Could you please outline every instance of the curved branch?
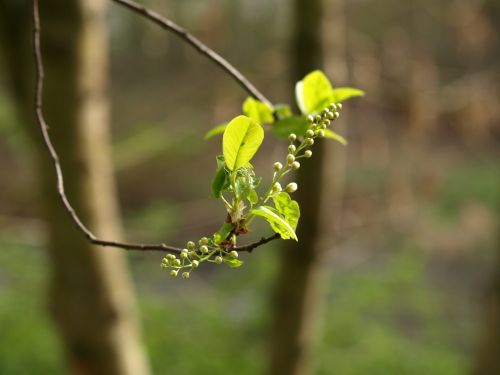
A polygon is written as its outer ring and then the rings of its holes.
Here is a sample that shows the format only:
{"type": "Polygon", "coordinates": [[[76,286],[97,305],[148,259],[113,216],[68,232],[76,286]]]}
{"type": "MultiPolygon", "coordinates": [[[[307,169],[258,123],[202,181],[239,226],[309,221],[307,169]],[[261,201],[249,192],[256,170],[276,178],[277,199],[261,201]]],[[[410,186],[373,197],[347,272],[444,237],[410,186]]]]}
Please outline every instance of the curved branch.
{"type": "Polygon", "coordinates": [[[197,38],[182,27],[170,20],[162,16],[158,13],[130,0],[111,0],[148,19],[157,24],[161,27],[173,33],[197,50],[200,53],[216,64],[224,71],[228,74],[245,90],[253,97],[267,104],[272,108],[272,103],[253,85],[249,82],[247,78],[225,59],[208,47],[197,38]]]}
{"type": "MultiPolygon", "coordinates": [[[[61,201],[79,231],[93,244],[102,246],[119,248],[128,250],[159,251],[179,254],[182,249],[161,243],[159,244],[142,244],[121,242],[112,240],[105,240],[97,238],[83,223],[72,206],[67,197],[65,191],[63,174],[58,155],[51,141],[48,130],[48,126],[43,115],[42,106],[42,101],[44,74],[42,55],[40,45],[40,22],[38,0],[33,0],[32,6],[33,28],[33,52],[36,66],[35,109],[36,119],[41,131],[44,143],[49,153],[53,163],[56,175],[57,183],[57,191],[61,201]]],[[[250,252],[257,247],[279,237],[275,235],[250,244],[232,250],[243,252],[250,252]]]]}

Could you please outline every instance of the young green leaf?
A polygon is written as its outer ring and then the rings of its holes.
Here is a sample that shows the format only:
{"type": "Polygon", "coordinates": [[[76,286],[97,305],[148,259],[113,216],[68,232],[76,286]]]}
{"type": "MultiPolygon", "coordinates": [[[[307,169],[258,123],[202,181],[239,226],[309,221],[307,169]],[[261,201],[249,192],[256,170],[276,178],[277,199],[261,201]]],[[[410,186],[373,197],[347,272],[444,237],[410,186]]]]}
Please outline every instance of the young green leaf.
{"type": "Polygon", "coordinates": [[[303,114],[307,114],[320,112],[323,108],[327,106],[331,100],[333,88],[330,82],[323,72],[316,70],[304,76],[303,80],[297,83],[295,91],[297,104],[303,114]]]}
{"type": "Polygon", "coordinates": [[[353,97],[358,97],[363,96],[365,95],[364,91],[355,88],[345,87],[341,87],[332,90],[331,101],[336,102],[334,103],[344,102],[344,101],[353,97]]]}
{"type": "Polygon", "coordinates": [[[226,189],[230,184],[229,176],[228,172],[225,167],[225,163],[224,158],[221,154],[216,158],[217,162],[217,171],[215,176],[212,181],[212,187],[211,185],[212,195],[216,198],[220,198],[222,191],[226,189]]]}
{"type": "Polygon", "coordinates": [[[277,210],[284,218],[295,231],[300,215],[300,210],[298,202],[294,200],[292,200],[289,194],[285,192],[281,192],[273,197],[274,204],[277,210]]]}
{"type": "Polygon", "coordinates": [[[293,228],[280,214],[277,210],[272,207],[268,206],[259,206],[252,210],[250,213],[254,215],[262,217],[267,220],[270,225],[274,231],[280,235],[282,239],[289,239],[291,238],[298,241],[297,237],[293,228]]]}
{"type": "Polygon", "coordinates": [[[204,136],[204,140],[207,140],[219,134],[222,134],[225,130],[228,124],[227,123],[223,123],[223,124],[218,125],[207,132],[204,136]]]}
{"type": "Polygon", "coordinates": [[[262,126],[260,125],[254,120],[246,116],[240,115],[230,121],[223,135],[223,153],[227,167],[232,171],[246,165],[253,157],[263,141],[264,133],[262,126]]]}
{"type": "Polygon", "coordinates": [[[222,225],[222,226],[213,236],[213,240],[216,245],[220,244],[222,241],[226,240],[229,235],[235,226],[231,223],[227,223],[227,222],[222,225]]]}
{"type": "Polygon", "coordinates": [[[225,258],[224,257],[223,262],[227,264],[231,267],[233,268],[240,267],[244,263],[243,261],[236,258],[225,258]]]}
{"type": "Polygon", "coordinates": [[[262,102],[251,97],[248,97],[243,104],[242,109],[244,114],[261,124],[264,123],[272,123],[274,120],[273,113],[273,109],[266,104],[262,102]]]}
{"type": "Polygon", "coordinates": [[[271,129],[273,133],[277,136],[281,138],[287,138],[291,132],[299,136],[304,136],[308,128],[308,125],[306,121],[303,117],[294,116],[282,119],[281,119],[274,123],[271,129]]]}
{"type": "Polygon", "coordinates": [[[282,119],[293,116],[293,113],[289,105],[285,104],[278,104],[274,106],[275,112],[276,115],[278,119],[282,119]]]}
{"type": "Polygon", "coordinates": [[[328,129],[324,129],[325,134],[324,137],[326,138],[335,140],[339,142],[344,145],[348,145],[346,144],[348,143],[346,139],[340,135],[327,128],[328,129]]]}

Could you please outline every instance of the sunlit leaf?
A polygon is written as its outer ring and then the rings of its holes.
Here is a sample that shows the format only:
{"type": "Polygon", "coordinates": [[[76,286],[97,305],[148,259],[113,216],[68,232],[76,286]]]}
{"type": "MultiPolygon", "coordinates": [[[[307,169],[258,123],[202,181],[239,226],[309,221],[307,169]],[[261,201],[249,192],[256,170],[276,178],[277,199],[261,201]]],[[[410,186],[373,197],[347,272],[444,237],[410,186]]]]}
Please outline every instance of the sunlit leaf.
{"type": "Polygon", "coordinates": [[[229,170],[235,170],[247,164],[253,157],[263,141],[264,133],[262,126],[260,125],[254,120],[245,116],[241,115],[231,120],[224,132],[223,139],[223,152],[226,164],[229,170]]]}
{"type": "Polygon", "coordinates": [[[248,97],[243,104],[242,109],[244,114],[258,122],[259,124],[266,123],[272,123],[274,120],[273,113],[273,109],[266,104],[262,102],[251,97],[248,97]]]}
{"type": "Polygon", "coordinates": [[[204,140],[207,140],[219,134],[222,134],[225,130],[228,124],[227,123],[223,123],[223,124],[218,125],[207,132],[204,137],[204,140]]]}
{"type": "Polygon", "coordinates": [[[304,79],[296,84],[296,101],[302,113],[305,114],[315,113],[320,111],[330,103],[333,89],[330,82],[323,72],[316,70],[304,76],[304,79]]]}
{"type": "Polygon", "coordinates": [[[363,96],[365,95],[364,91],[355,88],[345,87],[341,87],[332,90],[331,101],[336,102],[334,103],[344,102],[344,101],[353,97],[358,97],[363,96]]]}
{"type": "Polygon", "coordinates": [[[274,134],[279,137],[283,138],[287,138],[290,133],[294,133],[298,136],[304,136],[308,128],[308,125],[306,121],[303,117],[294,116],[279,120],[273,124],[271,129],[274,134]]]}
{"type": "Polygon", "coordinates": [[[276,233],[280,234],[281,238],[285,239],[289,239],[291,238],[297,241],[298,240],[294,230],[290,224],[283,218],[277,210],[272,207],[268,206],[259,206],[251,211],[250,213],[257,216],[263,217],[269,223],[272,228],[276,233]]]}
{"type": "Polygon", "coordinates": [[[225,166],[224,156],[220,155],[217,158],[217,171],[215,176],[212,181],[211,189],[212,191],[212,195],[216,198],[220,197],[223,190],[229,186],[229,176],[225,166]]]}
{"type": "Polygon", "coordinates": [[[324,138],[332,139],[337,141],[344,145],[348,145],[346,144],[348,143],[346,139],[340,135],[334,132],[330,129],[326,129],[324,130],[325,134],[324,138]]]}
{"type": "Polygon", "coordinates": [[[297,226],[299,220],[300,214],[300,210],[298,202],[294,200],[292,200],[289,194],[285,192],[282,192],[273,197],[274,204],[277,210],[284,218],[291,227],[295,230],[297,226]]]}
{"type": "Polygon", "coordinates": [[[225,258],[224,257],[223,262],[229,265],[230,267],[235,268],[242,266],[244,262],[243,261],[236,258],[225,258]]]}

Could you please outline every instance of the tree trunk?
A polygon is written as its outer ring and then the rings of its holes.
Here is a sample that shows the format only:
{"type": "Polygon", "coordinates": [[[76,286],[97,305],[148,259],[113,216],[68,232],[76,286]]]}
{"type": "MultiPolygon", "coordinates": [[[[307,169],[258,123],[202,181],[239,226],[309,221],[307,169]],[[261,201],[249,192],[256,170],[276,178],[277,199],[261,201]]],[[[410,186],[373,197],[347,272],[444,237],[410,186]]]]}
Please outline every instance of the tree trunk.
{"type": "Polygon", "coordinates": [[[488,293],[485,305],[485,313],[482,322],[482,328],[479,346],[476,356],[472,375],[481,375],[500,374],[500,362],[499,358],[500,348],[500,252],[497,259],[497,267],[494,281],[488,293]]]}
{"type": "MultiPolygon", "coordinates": [[[[50,295],[50,305],[63,341],[71,374],[120,374],[141,375],[150,373],[139,335],[132,285],[122,250],[92,246],[77,230],[56,195],[55,175],[47,153],[43,147],[32,114],[33,109],[31,72],[34,67],[29,52],[29,14],[27,2],[12,2],[2,0],[6,43],[14,89],[24,121],[36,145],[35,154],[40,173],[41,197],[48,225],[49,237],[48,250],[52,268],[50,295]]],[[[110,153],[107,44],[104,21],[104,0],[42,0],[40,4],[42,31],[42,49],[46,72],[44,109],[54,144],[60,156],[65,178],[67,194],[84,221],[96,234],[110,238],[120,238],[121,234],[110,153]]]]}
{"type": "MultiPolygon", "coordinates": [[[[281,251],[280,269],[275,286],[273,318],[271,329],[271,346],[269,375],[302,375],[310,373],[309,354],[314,334],[314,324],[318,299],[321,251],[319,244],[320,210],[322,202],[322,174],[325,146],[322,140],[315,144],[313,157],[309,162],[304,162],[296,177],[299,189],[295,195],[301,206],[301,217],[297,232],[299,244],[287,240],[281,251]]],[[[294,27],[291,43],[291,82],[296,82],[309,72],[322,66],[322,17],[323,9],[321,0],[293,0],[293,18],[292,23],[294,27]]]]}

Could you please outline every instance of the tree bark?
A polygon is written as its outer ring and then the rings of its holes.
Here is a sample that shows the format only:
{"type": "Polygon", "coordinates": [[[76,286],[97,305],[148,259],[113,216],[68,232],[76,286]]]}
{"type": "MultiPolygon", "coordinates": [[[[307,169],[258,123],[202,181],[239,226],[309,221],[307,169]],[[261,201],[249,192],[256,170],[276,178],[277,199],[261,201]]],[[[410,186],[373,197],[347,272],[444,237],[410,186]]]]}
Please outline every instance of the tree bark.
{"type": "MultiPolygon", "coordinates": [[[[75,374],[122,374],[139,375],[150,374],[139,334],[132,284],[126,265],[125,253],[121,250],[92,246],[74,226],[56,194],[55,175],[32,115],[33,107],[32,71],[34,67],[29,51],[30,41],[29,3],[2,0],[2,13],[9,66],[15,95],[18,100],[23,121],[34,141],[36,162],[39,172],[42,204],[47,221],[49,236],[48,250],[52,268],[50,291],[50,307],[63,341],[70,373],[75,374]]],[[[107,42],[104,21],[104,0],[40,0],[42,32],[42,48],[46,73],[44,110],[50,129],[51,136],[60,156],[65,176],[67,194],[84,221],[97,235],[112,238],[120,238],[121,230],[110,153],[107,42]]]]}
{"type": "MultiPolygon", "coordinates": [[[[324,141],[319,141],[315,144],[313,158],[298,171],[296,178],[299,188],[295,196],[301,206],[301,217],[297,232],[299,243],[287,241],[281,250],[280,268],[274,291],[273,319],[271,329],[271,348],[269,374],[276,375],[304,375],[310,373],[309,356],[314,334],[314,322],[316,314],[316,307],[318,300],[321,250],[319,244],[320,211],[322,202],[322,171],[324,163],[324,141]]],[[[322,36],[322,16],[323,8],[321,0],[293,0],[293,23],[294,28],[291,41],[291,81],[295,82],[314,69],[321,68],[323,59],[322,36]]]]}

